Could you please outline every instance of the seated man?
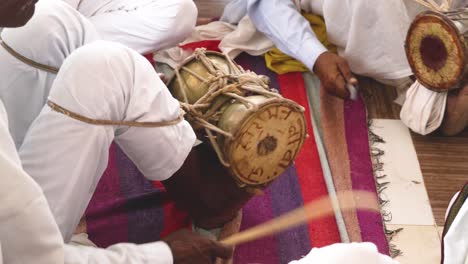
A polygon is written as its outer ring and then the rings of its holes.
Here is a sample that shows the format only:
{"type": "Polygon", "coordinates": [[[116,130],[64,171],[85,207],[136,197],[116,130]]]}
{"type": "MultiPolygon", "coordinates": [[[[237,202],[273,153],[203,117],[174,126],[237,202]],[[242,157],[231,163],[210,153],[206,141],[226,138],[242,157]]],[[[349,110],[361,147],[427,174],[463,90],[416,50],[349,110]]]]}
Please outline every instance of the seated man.
{"type": "Polygon", "coordinates": [[[290,56],[300,61],[310,70],[316,73],[320,79],[322,84],[329,93],[344,98],[349,98],[349,92],[346,87],[346,83],[357,84],[356,80],[351,72],[399,84],[412,74],[406,58],[403,45],[407,28],[410,22],[403,1],[383,1],[350,0],[346,1],[336,0],[291,0],[285,1],[277,0],[273,1],[259,0],[233,0],[226,7],[221,20],[231,23],[238,23],[243,16],[248,15],[255,25],[257,29],[269,37],[280,50],[290,56]],[[328,40],[337,46],[340,56],[330,52],[319,42],[309,23],[301,14],[301,10],[323,16],[327,27],[328,40]]]}
{"type": "MultiPolygon", "coordinates": [[[[3,177],[0,194],[0,237],[3,255],[0,259],[8,263],[65,263],[84,263],[210,263],[214,257],[229,257],[233,250],[220,244],[185,231],[181,231],[166,238],[164,242],[156,242],[143,245],[123,244],[114,245],[106,250],[89,247],[63,245],[64,240],[50,210],[42,190],[23,169],[18,154],[8,131],[7,113],[0,100],[0,161],[3,177]]],[[[123,92],[120,96],[130,100],[125,102],[108,95],[101,97],[110,102],[107,106],[113,106],[112,101],[119,104],[123,109],[114,109],[120,114],[126,115],[130,118],[148,118],[152,115],[158,120],[157,114],[162,119],[179,115],[178,103],[168,93],[149,63],[144,58],[125,47],[113,43],[105,44],[99,43],[84,50],[77,58],[83,57],[86,65],[71,66],[74,78],[79,78],[76,73],[87,67],[98,76],[97,68],[103,68],[101,63],[109,63],[109,56],[118,60],[115,65],[126,72],[120,76],[128,78],[123,87],[114,87],[123,92]],[[135,98],[141,98],[145,98],[140,104],[135,102],[135,98]],[[125,111],[126,106],[137,112],[125,111]],[[91,56],[94,60],[88,60],[91,56]],[[142,78],[131,78],[137,76],[142,78]]],[[[151,163],[153,168],[168,176],[179,167],[190,150],[194,140],[193,132],[187,123],[182,121],[163,130],[147,129],[146,133],[166,134],[175,139],[164,143],[179,154],[174,157],[161,155],[157,163],[151,163]]],[[[0,7],[0,26],[22,26],[29,20],[35,10],[34,1],[11,1],[0,7]]],[[[84,196],[76,198],[85,200],[92,191],[91,186],[84,188],[75,182],[69,182],[76,185],[78,191],[72,190],[71,195],[85,191],[84,196]]],[[[32,145],[33,152],[26,148],[28,163],[34,163],[33,153],[40,151],[41,147],[32,145]]],[[[153,150],[162,152],[169,151],[160,144],[164,137],[160,137],[153,150]]],[[[62,172],[59,178],[77,174],[62,172]]],[[[60,204],[73,211],[72,204],[60,204]]],[[[93,177],[99,173],[97,167],[95,172],[89,175],[93,177]]],[[[71,135],[78,135],[76,130],[71,129],[71,135]]],[[[101,140],[108,134],[92,139],[101,140]]],[[[62,132],[67,127],[55,127],[62,132]]],[[[74,201],[81,205],[86,201],[74,201]]],[[[93,83],[90,74],[87,80],[93,83]]],[[[100,91],[110,87],[104,85],[100,91]]],[[[82,94],[93,97],[91,93],[82,94]]],[[[51,168],[50,172],[59,170],[51,168]]],[[[84,180],[85,185],[91,181],[84,180]]],[[[120,127],[122,134],[125,129],[120,127]]],[[[110,108],[100,110],[105,112],[110,108]]],[[[32,132],[32,138],[37,139],[32,132]]],[[[74,64],[72,58],[70,64],[74,64]]],[[[98,182],[95,178],[92,182],[98,182]]],[[[15,93],[14,89],[9,92],[15,93]]],[[[21,106],[26,108],[27,104],[21,106]]]]}
{"type": "Polygon", "coordinates": [[[127,11],[119,9],[114,11],[110,10],[113,3],[125,4],[125,1],[106,1],[106,5],[101,1],[80,1],[79,7],[77,1],[75,8],[61,1],[53,0],[44,0],[38,4],[36,13],[30,22],[24,27],[12,29],[6,29],[1,33],[2,43],[0,50],[0,75],[3,81],[0,85],[0,97],[3,101],[9,115],[10,129],[17,148],[21,145],[25,134],[31,123],[44,105],[51,86],[64,59],[76,49],[86,44],[100,39],[116,41],[122,43],[138,52],[143,53],[175,45],[189,34],[194,27],[197,14],[196,8],[191,0],[165,1],[138,1],[131,5],[144,5],[135,10],[127,11]],[[90,16],[86,17],[79,13],[76,8],[90,16]],[[117,26],[115,31],[109,32],[109,28],[117,26]],[[29,42],[34,38],[34,43],[29,42]]]}

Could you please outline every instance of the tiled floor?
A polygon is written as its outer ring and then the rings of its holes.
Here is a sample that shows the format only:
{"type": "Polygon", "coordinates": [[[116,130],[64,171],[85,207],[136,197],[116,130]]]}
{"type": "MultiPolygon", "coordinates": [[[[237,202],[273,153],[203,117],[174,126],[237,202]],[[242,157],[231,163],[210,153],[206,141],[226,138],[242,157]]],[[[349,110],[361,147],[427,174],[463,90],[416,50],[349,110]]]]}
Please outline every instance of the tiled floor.
{"type": "Polygon", "coordinates": [[[389,202],[386,206],[385,210],[391,213],[392,217],[389,223],[388,228],[392,230],[404,228],[395,238],[393,242],[404,254],[396,259],[402,264],[435,264],[440,262],[440,240],[439,229],[436,225],[424,181],[411,135],[407,127],[401,121],[388,119],[374,119],[372,123],[372,130],[386,141],[374,146],[386,152],[381,161],[384,163],[384,174],[389,177],[385,180],[391,182],[383,194],[389,202]]]}

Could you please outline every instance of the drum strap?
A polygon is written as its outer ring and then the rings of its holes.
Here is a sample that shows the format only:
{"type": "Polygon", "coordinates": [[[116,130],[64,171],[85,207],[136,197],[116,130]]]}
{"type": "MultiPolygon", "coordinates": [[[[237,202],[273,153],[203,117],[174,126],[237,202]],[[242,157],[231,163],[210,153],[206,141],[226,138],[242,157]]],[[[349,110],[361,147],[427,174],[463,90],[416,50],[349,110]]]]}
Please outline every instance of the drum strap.
{"type": "MultiPolygon", "coordinates": [[[[103,120],[94,119],[86,117],[68,110],[49,100],[48,99],[47,104],[52,110],[70,117],[76,120],[86,123],[94,125],[126,126],[129,127],[144,127],[148,128],[165,127],[175,125],[183,121],[185,113],[181,108],[181,113],[176,119],[168,121],[154,122],[121,121],[103,120]]],[[[20,61],[32,67],[49,73],[56,74],[58,73],[59,69],[51,66],[42,64],[25,57],[17,52],[3,41],[0,38],[0,45],[11,55],[20,61]]]]}
{"type": "Polygon", "coordinates": [[[51,66],[42,64],[25,57],[17,52],[12,48],[8,45],[4,41],[0,39],[0,45],[11,55],[20,61],[32,67],[49,73],[56,74],[58,73],[59,69],[51,66]]]}
{"type": "Polygon", "coordinates": [[[180,115],[176,119],[168,121],[152,122],[123,121],[102,120],[98,119],[94,119],[86,117],[71,111],[55,103],[48,99],[47,104],[52,110],[65,115],[74,119],[88,124],[95,125],[121,126],[134,127],[143,127],[150,128],[165,127],[174,125],[178,124],[184,120],[185,113],[182,109],[180,115]]]}

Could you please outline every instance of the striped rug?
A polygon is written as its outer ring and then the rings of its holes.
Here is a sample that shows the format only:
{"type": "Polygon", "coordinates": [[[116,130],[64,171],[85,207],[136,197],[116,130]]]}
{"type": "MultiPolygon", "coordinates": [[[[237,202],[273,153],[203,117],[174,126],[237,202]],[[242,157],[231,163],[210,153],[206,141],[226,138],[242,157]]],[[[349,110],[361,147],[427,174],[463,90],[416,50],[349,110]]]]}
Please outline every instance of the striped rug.
{"type": "MultiPolygon", "coordinates": [[[[297,102],[305,107],[309,122],[308,129],[310,135],[296,161],[287,171],[266,190],[265,194],[254,198],[243,209],[242,230],[254,226],[285,213],[319,197],[341,190],[367,190],[376,192],[369,150],[365,107],[362,101],[354,102],[343,102],[320,95],[318,82],[311,75],[296,73],[277,75],[267,69],[263,58],[241,55],[236,61],[245,68],[270,77],[273,87],[278,88],[284,96],[297,102]]],[[[178,210],[160,183],[151,183],[146,180],[118,146],[111,146],[109,166],[101,180],[86,213],[87,230],[92,240],[97,244],[104,247],[119,242],[128,242],[141,243],[158,240],[173,231],[191,224],[187,214],[178,210]]],[[[267,238],[237,247],[235,255],[235,263],[249,263],[282,264],[306,255],[312,247],[320,247],[343,241],[370,241],[376,243],[381,252],[388,254],[388,247],[380,215],[363,212],[341,212],[337,212],[340,217],[328,217],[311,222],[307,225],[267,238]]]]}

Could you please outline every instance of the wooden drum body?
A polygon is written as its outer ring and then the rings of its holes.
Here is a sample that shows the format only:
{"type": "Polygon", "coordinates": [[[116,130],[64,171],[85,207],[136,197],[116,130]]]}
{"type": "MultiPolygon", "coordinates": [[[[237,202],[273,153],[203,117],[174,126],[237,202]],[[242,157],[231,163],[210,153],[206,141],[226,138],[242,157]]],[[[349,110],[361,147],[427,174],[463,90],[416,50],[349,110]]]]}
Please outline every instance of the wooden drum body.
{"type": "Polygon", "coordinates": [[[169,82],[168,86],[172,94],[181,102],[182,106],[187,113],[187,119],[203,140],[209,141],[215,150],[222,164],[227,167],[239,186],[253,188],[262,188],[278,177],[292,164],[303,145],[307,135],[304,108],[292,101],[284,98],[268,87],[268,79],[263,76],[259,76],[252,72],[244,70],[227,57],[220,53],[197,50],[194,55],[176,70],[176,74],[169,82]]]}
{"type": "Polygon", "coordinates": [[[418,15],[412,23],[408,32],[405,46],[407,58],[412,69],[419,82],[428,88],[435,91],[442,92],[459,88],[464,84],[467,73],[467,60],[468,48],[466,40],[466,35],[468,28],[468,11],[465,9],[443,13],[429,11],[424,12],[418,15]]]}

